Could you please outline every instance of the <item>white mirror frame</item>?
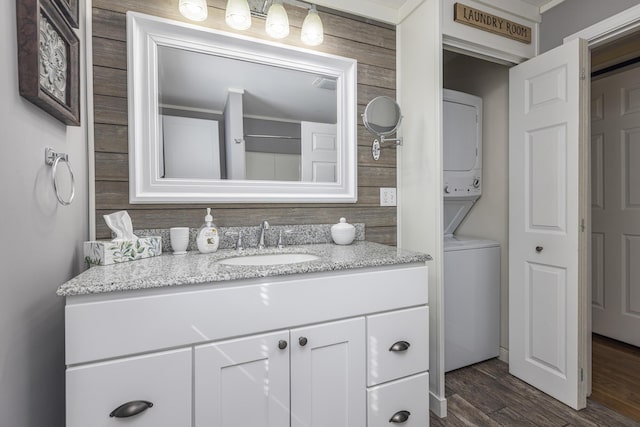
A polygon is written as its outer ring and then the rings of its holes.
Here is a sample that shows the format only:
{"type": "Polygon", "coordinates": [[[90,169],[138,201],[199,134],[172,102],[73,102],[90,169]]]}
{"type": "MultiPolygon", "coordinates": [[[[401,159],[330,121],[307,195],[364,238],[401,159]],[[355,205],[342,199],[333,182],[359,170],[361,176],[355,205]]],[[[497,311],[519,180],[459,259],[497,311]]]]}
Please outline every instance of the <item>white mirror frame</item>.
{"type": "Polygon", "coordinates": [[[129,143],[129,203],[199,203],[203,202],[232,203],[268,202],[273,203],[355,203],[357,199],[357,128],[356,123],[357,105],[356,90],[357,62],[352,59],[274,43],[133,12],[127,12],[129,143]],[[337,79],[337,182],[329,183],[160,178],[161,128],[158,95],[158,45],[212,54],[330,76],[337,79]]]}

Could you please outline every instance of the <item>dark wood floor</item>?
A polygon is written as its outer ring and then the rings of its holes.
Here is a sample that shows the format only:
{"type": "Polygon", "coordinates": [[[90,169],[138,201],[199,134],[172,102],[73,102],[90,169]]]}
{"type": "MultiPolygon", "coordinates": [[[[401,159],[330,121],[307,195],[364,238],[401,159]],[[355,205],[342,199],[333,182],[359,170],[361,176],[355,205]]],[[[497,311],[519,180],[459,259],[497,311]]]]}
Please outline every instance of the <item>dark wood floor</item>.
{"type": "Polygon", "coordinates": [[[509,374],[507,364],[495,359],[448,373],[445,378],[446,394],[448,405],[448,416],[442,420],[431,414],[431,427],[448,426],[452,427],[467,426],[492,427],[496,426],[519,427],[543,426],[556,427],[582,426],[591,427],[600,426],[607,427],[640,426],[640,422],[635,421],[620,414],[595,401],[589,400],[587,408],[581,411],[575,411],[509,374]]]}
{"type": "Polygon", "coordinates": [[[640,348],[594,334],[592,342],[592,394],[591,398],[635,420],[640,424],[640,348]]]}

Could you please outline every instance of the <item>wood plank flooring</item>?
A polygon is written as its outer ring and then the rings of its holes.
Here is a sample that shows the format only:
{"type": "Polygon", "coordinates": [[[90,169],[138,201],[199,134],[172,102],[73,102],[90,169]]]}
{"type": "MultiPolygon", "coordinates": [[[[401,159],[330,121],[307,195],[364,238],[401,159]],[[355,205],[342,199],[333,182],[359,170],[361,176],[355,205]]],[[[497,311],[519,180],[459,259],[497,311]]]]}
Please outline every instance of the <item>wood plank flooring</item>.
{"type": "Polygon", "coordinates": [[[532,426],[555,427],[583,426],[588,427],[640,427],[640,423],[624,416],[595,401],[589,400],[587,408],[581,411],[575,411],[509,374],[507,364],[495,359],[447,373],[445,379],[446,395],[448,403],[448,416],[442,420],[431,414],[431,427],[447,426],[451,427],[468,426],[493,427],[498,426],[514,427],[519,426],[528,427],[532,426]]]}
{"type": "Polygon", "coordinates": [[[634,419],[640,424],[640,348],[629,345],[609,338],[594,334],[592,342],[592,394],[591,398],[622,414],[634,419]]]}

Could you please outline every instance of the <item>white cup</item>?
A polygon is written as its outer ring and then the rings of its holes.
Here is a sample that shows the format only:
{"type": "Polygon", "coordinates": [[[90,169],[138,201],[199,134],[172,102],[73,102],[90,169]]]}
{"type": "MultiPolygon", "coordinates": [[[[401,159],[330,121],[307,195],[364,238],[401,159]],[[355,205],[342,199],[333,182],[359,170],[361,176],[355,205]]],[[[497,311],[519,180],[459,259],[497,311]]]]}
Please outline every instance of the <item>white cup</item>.
{"type": "Polygon", "coordinates": [[[188,247],[189,241],[189,227],[171,227],[170,230],[170,241],[171,245],[174,255],[178,255],[185,254],[188,247]]]}

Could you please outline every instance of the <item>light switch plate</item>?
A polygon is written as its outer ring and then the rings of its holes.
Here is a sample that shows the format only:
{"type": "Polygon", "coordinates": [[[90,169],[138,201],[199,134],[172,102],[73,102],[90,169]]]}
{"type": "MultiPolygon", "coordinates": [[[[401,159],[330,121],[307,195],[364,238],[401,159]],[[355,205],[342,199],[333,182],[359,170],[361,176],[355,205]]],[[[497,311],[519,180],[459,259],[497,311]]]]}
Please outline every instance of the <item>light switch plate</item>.
{"type": "Polygon", "coordinates": [[[396,206],[397,204],[396,192],[396,188],[380,188],[380,206],[396,206]]]}

